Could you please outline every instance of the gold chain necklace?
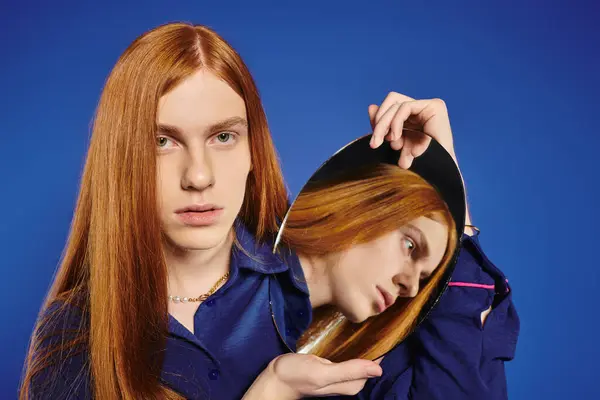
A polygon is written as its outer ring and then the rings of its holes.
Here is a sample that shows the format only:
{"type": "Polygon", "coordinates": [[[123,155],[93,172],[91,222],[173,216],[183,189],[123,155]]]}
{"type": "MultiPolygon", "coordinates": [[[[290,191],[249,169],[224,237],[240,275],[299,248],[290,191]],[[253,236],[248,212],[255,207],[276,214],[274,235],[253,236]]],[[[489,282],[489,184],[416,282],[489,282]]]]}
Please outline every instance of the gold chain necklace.
{"type": "Polygon", "coordinates": [[[199,302],[203,302],[210,296],[219,288],[221,284],[227,280],[229,276],[229,272],[228,272],[218,280],[208,292],[204,294],[194,298],[188,297],[173,296],[169,295],[169,300],[175,303],[199,302]]]}

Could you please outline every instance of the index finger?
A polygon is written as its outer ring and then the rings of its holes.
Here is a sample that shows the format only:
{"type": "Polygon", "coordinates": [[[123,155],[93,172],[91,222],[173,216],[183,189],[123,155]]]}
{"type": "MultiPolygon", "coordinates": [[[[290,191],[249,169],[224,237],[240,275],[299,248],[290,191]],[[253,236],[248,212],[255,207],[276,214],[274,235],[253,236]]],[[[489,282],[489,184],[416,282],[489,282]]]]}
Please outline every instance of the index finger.
{"type": "Polygon", "coordinates": [[[382,372],[382,368],[376,363],[372,361],[359,359],[354,359],[338,363],[334,363],[326,366],[323,370],[323,381],[328,382],[325,386],[331,385],[336,383],[352,381],[381,376],[382,372]]]}
{"type": "Polygon", "coordinates": [[[382,103],[379,107],[377,114],[375,116],[374,121],[375,125],[380,120],[383,115],[394,103],[410,101],[414,101],[414,99],[408,96],[394,92],[390,92],[386,97],[382,103]]]}

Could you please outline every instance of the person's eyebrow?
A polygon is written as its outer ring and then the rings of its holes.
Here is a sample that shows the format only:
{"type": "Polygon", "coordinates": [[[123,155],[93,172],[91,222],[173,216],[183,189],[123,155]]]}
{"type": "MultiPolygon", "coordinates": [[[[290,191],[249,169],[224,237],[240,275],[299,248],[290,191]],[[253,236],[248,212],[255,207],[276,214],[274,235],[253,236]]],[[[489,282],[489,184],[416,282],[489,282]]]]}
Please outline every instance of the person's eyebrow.
{"type": "Polygon", "coordinates": [[[234,116],[236,117],[231,117],[213,124],[209,129],[210,133],[225,130],[233,127],[237,125],[241,125],[246,128],[248,127],[248,123],[246,119],[238,116],[234,116]]]}
{"type": "Polygon", "coordinates": [[[157,134],[165,134],[173,137],[179,139],[182,135],[182,133],[180,129],[174,126],[166,124],[158,124],[157,127],[157,134]]]}
{"type": "MultiPolygon", "coordinates": [[[[207,130],[210,133],[212,133],[229,129],[235,126],[240,125],[247,128],[248,127],[248,123],[246,119],[238,116],[234,116],[215,123],[210,126],[207,130]]],[[[183,134],[182,130],[177,127],[173,125],[159,123],[157,126],[157,130],[158,134],[166,134],[172,136],[176,138],[181,138],[183,134]]]]}
{"type": "Polygon", "coordinates": [[[428,242],[422,230],[410,223],[405,226],[407,230],[415,236],[417,241],[419,257],[426,258],[430,255],[428,242]]]}

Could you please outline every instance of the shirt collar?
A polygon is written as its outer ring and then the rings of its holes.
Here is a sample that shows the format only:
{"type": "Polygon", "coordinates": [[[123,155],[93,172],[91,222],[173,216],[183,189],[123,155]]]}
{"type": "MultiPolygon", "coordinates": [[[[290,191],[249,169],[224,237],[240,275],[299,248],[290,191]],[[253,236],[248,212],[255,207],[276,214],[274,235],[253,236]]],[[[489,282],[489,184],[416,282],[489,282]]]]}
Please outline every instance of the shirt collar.
{"type": "Polygon", "coordinates": [[[309,295],[309,292],[305,276],[302,268],[300,262],[299,258],[296,253],[289,249],[284,248],[280,250],[280,256],[288,267],[289,269],[289,276],[292,283],[294,287],[302,292],[306,295],[309,295]]]}
{"type": "Polygon", "coordinates": [[[308,289],[303,271],[298,257],[293,251],[283,248],[274,255],[272,240],[262,244],[258,243],[253,235],[242,222],[236,221],[234,227],[237,241],[239,246],[234,245],[232,255],[232,268],[242,268],[264,274],[277,274],[288,272],[291,281],[294,286],[303,293],[308,295],[308,289]]]}
{"type": "Polygon", "coordinates": [[[288,270],[288,266],[276,255],[272,251],[273,244],[269,240],[265,243],[258,243],[253,235],[242,222],[236,221],[234,226],[237,244],[234,244],[232,254],[232,266],[247,269],[264,274],[276,273],[280,273],[288,270]]]}

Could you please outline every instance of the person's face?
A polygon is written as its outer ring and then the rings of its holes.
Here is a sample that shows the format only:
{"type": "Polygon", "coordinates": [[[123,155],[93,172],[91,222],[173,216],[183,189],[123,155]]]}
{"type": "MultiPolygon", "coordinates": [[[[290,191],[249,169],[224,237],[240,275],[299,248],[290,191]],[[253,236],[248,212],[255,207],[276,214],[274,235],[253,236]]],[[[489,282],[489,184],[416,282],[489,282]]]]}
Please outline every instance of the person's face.
{"type": "Polygon", "coordinates": [[[333,302],[351,322],[361,322],[372,316],[382,312],[396,301],[397,297],[413,297],[417,295],[420,284],[430,276],[441,262],[446,250],[448,238],[448,228],[445,224],[426,217],[420,217],[398,229],[367,243],[356,245],[335,257],[335,265],[329,268],[330,279],[332,286],[333,302]]]}
{"type": "Polygon", "coordinates": [[[224,242],[243,203],[247,179],[251,165],[245,102],[234,90],[209,72],[198,71],[160,99],[158,110],[157,157],[158,175],[158,198],[162,228],[169,242],[179,248],[191,250],[204,250],[213,248],[224,242]]]}

